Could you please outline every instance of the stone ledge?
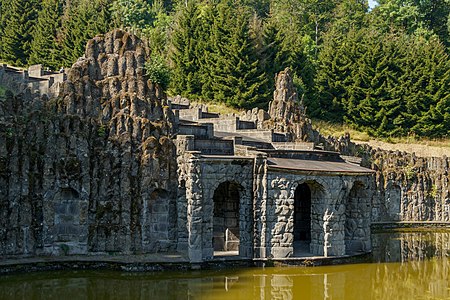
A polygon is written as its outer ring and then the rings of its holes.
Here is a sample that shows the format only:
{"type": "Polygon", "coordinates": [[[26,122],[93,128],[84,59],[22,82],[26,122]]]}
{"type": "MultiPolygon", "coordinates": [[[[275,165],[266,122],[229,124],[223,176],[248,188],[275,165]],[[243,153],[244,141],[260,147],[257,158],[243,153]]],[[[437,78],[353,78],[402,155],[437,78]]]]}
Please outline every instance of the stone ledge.
{"type": "Polygon", "coordinates": [[[351,255],[336,256],[328,257],[319,256],[309,257],[295,257],[275,259],[276,258],[264,258],[254,259],[255,265],[262,267],[269,267],[273,266],[278,267],[301,266],[306,267],[322,266],[329,265],[348,264],[355,263],[370,262],[372,259],[372,252],[367,252],[363,253],[359,253],[351,255]]]}
{"type": "Polygon", "coordinates": [[[375,230],[392,229],[414,229],[418,230],[423,229],[425,230],[429,228],[437,228],[450,229],[450,222],[440,221],[383,221],[378,222],[371,222],[371,229],[375,230]]]}
{"type": "Polygon", "coordinates": [[[216,257],[209,261],[194,263],[189,262],[187,258],[177,254],[166,254],[106,256],[102,255],[90,256],[39,257],[21,258],[10,258],[0,261],[0,275],[46,271],[71,270],[108,270],[124,272],[152,272],[190,270],[231,268],[242,267],[261,267],[284,266],[314,266],[344,264],[365,262],[370,261],[371,253],[360,253],[362,254],[340,256],[338,257],[311,257],[272,259],[233,257],[216,257]]]}

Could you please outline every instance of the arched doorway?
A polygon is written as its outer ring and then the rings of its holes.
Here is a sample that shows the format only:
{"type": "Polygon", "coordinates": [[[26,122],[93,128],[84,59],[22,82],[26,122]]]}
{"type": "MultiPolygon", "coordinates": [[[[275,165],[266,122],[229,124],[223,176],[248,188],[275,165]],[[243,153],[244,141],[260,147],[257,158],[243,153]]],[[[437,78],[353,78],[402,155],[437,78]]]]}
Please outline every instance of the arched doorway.
{"type": "Polygon", "coordinates": [[[353,254],[367,251],[367,244],[370,238],[370,233],[367,237],[364,233],[369,232],[370,207],[367,202],[368,201],[364,184],[356,181],[351,189],[346,203],[345,216],[345,250],[346,254],[353,254]]]}
{"type": "Polygon", "coordinates": [[[297,186],[294,195],[294,255],[299,257],[303,253],[310,253],[311,231],[311,189],[307,183],[304,183],[297,186]]]}
{"type": "Polygon", "coordinates": [[[213,227],[213,247],[216,255],[239,255],[240,237],[240,197],[239,190],[241,189],[239,185],[233,182],[227,181],[228,182],[221,183],[214,192],[213,199],[214,206],[213,227]]]}

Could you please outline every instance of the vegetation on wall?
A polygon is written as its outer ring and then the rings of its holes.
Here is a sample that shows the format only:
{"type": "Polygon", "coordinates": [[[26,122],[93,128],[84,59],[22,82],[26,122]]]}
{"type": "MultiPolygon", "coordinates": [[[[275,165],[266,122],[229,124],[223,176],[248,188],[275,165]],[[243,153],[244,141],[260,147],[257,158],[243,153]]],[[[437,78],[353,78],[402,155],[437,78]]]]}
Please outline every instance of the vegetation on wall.
{"type": "Polygon", "coordinates": [[[116,27],[128,29],[148,42],[154,67],[147,63],[147,74],[167,86],[169,94],[179,94],[197,100],[221,103],[241,108],[264,107],[271,98],[275,74],[287,67],[291,67],[300,97],[308,107],[307,114],[317,119],[344,123],[375,136],[417,136],[448,137],[450,130],[450,0],[379,0],[377,6],[370,9],[366,0],[118,0],[0,0],[0,60],[20,66],[40,63],[52,69],[69,66],[83,53],[86,40],[116,27]]]}

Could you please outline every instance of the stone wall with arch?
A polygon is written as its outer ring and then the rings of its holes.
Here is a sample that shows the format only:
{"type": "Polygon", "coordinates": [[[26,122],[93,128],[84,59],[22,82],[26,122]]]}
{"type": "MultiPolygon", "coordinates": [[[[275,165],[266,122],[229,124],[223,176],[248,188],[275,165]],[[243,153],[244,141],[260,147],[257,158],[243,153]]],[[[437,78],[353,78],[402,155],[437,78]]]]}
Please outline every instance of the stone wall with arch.
{"type": "Polygon", "coordinates": [[[190,158],[186,159],[187,166],[186,173],[190,176],[186,176],[186,194],[187,228],[188,236],[187,251],[189,258],[192,262],[197,262],[213,259],[214,255],[213,237],[214,201],[214,193],[220,185],[226,182],[231,182],[239,187],[239,256],[245,258],[253,258],[253,159],[244,158],[240,159],[231,157],[218,159],[201,157],[199,154],[191,154],[190,158]]]}
{"type": "MultiPolygon", "coordinates": [[[[334,256],[345,255],[346,251],[345,237],[346,213],[349,195],[355,181],[362,182],[369,189],[369,176],[357,176],[337,174],[323,174],[319,175],[278,171],[269,171],[267,177],[268,181],[267,188],[266,224],[267,230],[260,234],[265,235],[265,252],[266,257],[281,258],[292,257],[294,254],[293,250],[294,233],[294,199],[295,191],[300,184],[307,183],[311,190],[311,237],[310,250],[311,254],[321,256],[334,256]]],[[[370,251],[370,205],[366,204],[371,202],[369,197],[362,197],[364,200],[362,204],[355,207],[359,215],[367,218],[367,222],[360,222],[361,231],[358,232],[365,251],[370,251]]]]}

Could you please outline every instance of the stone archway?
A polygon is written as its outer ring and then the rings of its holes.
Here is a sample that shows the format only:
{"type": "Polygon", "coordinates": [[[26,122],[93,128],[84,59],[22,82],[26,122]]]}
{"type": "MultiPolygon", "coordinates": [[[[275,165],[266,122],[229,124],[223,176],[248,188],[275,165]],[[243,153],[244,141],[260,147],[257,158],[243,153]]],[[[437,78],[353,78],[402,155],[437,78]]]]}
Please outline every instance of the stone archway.
{"type": "Polygon", "coordinates": [[[364,184],[358,181],[353,184],[346,202],[345,217],[345,223],[344,227],[345,231],[345,250],[346,254],[353,254],[366,251],[367,249],[365,241],[368,237],[367,232],[369,226],[368,213],[370,213],[367,203],[367,199],[366,190],[364,184]]]}
{"type": "Polygon", "coordinates": [[[309,252],[309,244],[311,241],[311,191],[307,183],[304,183],[297,186],[294,195],[294,253],[297,253],[303,249],[309,252]]]}
{"type": "Polygon", "coordinates": [[[313,243],[318,243],[322,231],[316,229],[320,227],[320,222],[322,221],[322,217],[318,210],[324,200],[324,187],[315,181],[307,181],[300,184],[295,188],[294,195],[294,213],[293,246],[294,256],[300,257],[303,256],[309,256],[319,254],[321,254],[314,250],[313,243]]]}
{"type": "Polygon", "coordinates": [[[240,190],[242,190],[241,186],[234,182],[226,181],[219,185],[214,192],[213,199],[213,204],[214,208],[213,215],[213,247],[216,255],[220,255],[224,254],[229,255],[239,255],[240,239],[240,233],[242,225],[240,221],[240,190]]]}

